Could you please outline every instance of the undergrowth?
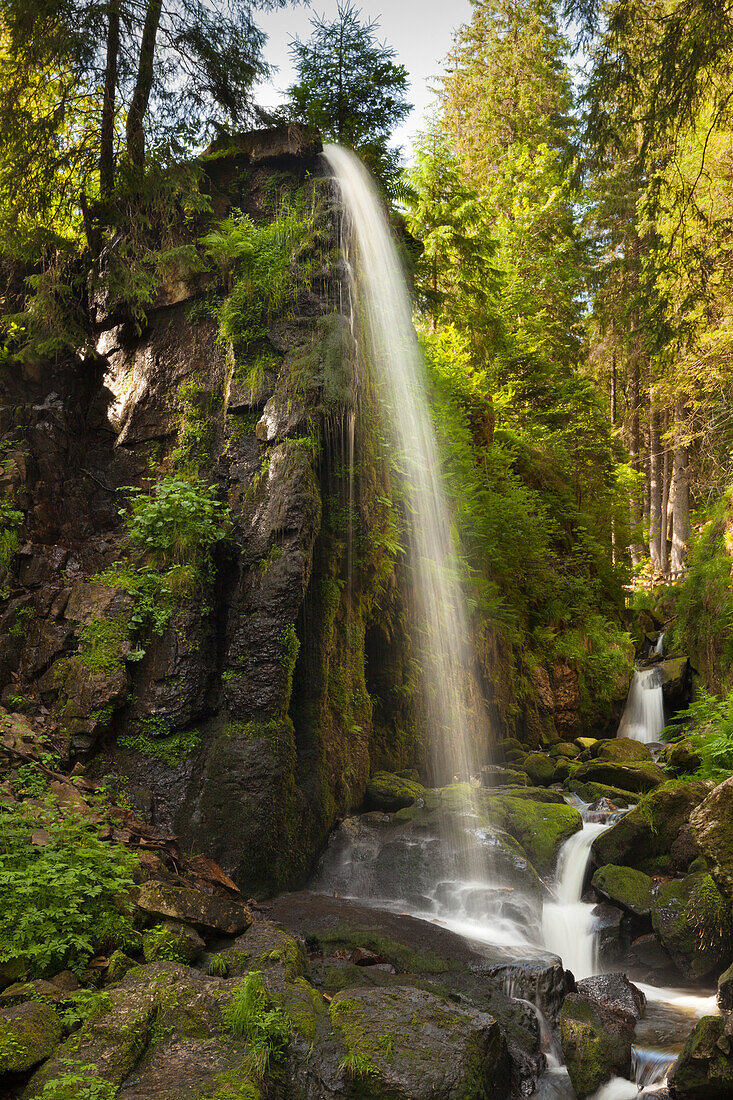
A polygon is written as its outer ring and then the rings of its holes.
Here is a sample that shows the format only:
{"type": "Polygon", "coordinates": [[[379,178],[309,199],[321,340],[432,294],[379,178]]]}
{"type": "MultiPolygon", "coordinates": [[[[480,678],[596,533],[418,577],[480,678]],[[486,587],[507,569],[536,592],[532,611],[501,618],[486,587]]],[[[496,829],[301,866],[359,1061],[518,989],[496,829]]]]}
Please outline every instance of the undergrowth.
{"type": "Polygon", "coordinates": [[[248,1069],[257,1080],[262,1081],[282,1067],[290,1041],[292,1028],[288,1015],[272,1003],[264,986],[261,972],[253,971],[248,974],[244,980],[236,989],[224,1009],[224,1023],[229,1033],[235,1037],[245,1039],[248,1043],[248,1069]]]}

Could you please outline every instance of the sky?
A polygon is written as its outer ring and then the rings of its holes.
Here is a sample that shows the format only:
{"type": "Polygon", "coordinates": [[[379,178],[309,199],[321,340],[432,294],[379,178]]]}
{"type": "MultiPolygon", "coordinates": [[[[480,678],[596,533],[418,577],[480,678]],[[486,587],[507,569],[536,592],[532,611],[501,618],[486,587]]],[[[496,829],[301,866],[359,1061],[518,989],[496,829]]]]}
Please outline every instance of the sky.
{"type": "MultiPolygon", "coordinates": [[[[394,144],[402,145],[405,156],[409,157],[411,139],[420,128],[421,122],[433,99],[429,86],[441,71],[441,63],[451,46],[454,32],[461,24],[470,20],[471,0],[361,0],[356,0],[364,21],[379,19],[377,37],[394,48],[397,54],[396,61],[405,65],[410,79],[409,101],[415,105],[410,115],[394,133],[394,144]]],[[[330,20],[336,16],[337,0],[311,0],[310,8],[303,5],[258,14],[257,22],[269,36],[264,52],[266,62],[279,68],[269,83],[257,87],[257,100],[265,106],[274,106],[283,101],[285,89],[293,82],[294,72],[287,47],[292,37],[309,38],[311,33],[310,20],[314,14],[323,15],[330,20]]]]}

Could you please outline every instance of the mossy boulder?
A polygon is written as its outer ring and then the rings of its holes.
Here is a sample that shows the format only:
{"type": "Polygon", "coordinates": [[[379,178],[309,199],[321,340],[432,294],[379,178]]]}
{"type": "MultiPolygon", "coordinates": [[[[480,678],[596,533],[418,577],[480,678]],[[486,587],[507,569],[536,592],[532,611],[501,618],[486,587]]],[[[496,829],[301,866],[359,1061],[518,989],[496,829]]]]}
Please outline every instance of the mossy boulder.
{"type": "Polygon", "coordinates": [[[597,782],[582,782],[572,776],[564,782],[564,788],[570,792],[576,794],[585,802],[590,804],[602,799],[607,799],[622,808],[638,803],[640,797],[638,792],[625,791],[620,788],[597,782]]]}
{"type": "Polygon", "coordinates": [[[733,1012],[733,964],[719,976],[717,986],[717,998],[718,1006],[722,1012],[733,1012]]]}
{"type": "Polygon", "coordinates": [[[661,672],[661,684],[665,701],[672,708],[681,708],[689,702],[692,683],[692,672],[688,656],[668,657],[658,665],[661,672]]]}
{"type": "Polygon", "coordinates": [[[446,1100],[480,1100],[504,1092],[509,1064],[504,1040],[496,1020],[486,1013],[460,1006],[427,991],[409,987],[395,987],[382,989],[356,989],[334,995],[329,1011],[334,1028],[341,1036],[346,1052],[342,1062],[345,1077],[360,1085],[363,1095],[401,1100],[421,1100],[438,1095],[446,1100]]]}
{"type": "Polygon", "coordinates": [[[579,737],[574,740],[574,743],[577,747],[579,751],[584,751],[590,749],[597,742],[597,738],[587,737],[579,737]]]}
{"type": "Polygon", "coordinates": [[[35,1001],[27,1001],[17,1005],[0,1008],[0,1074],[25,1072],[47,1059],[61,1040],[62,1028],[58,1015],[51,1006],[35,1001]]]}
{"type": "Polygon", "coordinates": [[[227,977],[245,974],[253,970],[262,971],[274,968],[280,968],[286,977],[291,980],[307,976],[309,970],[308,961],[302,942],[284,930],[279,924],[269,921],[254,921],[248,930],[235,941],[233,945],[220,953],[219,957],[225,964],[227,977]]]}
{"type": "Polygon", "coordinates": [[[707,787],[698,781],[668,780],[639,801],[637,806],[596,839],[593,845],[593,859],[598,867],[608,864],[634,866],[640,869],[651,868],[649,863],[659,857],[667,856],[681,830],[685,827],[693,809],[700,803],[707,793],[707,787]]]}
{"type": "Polygon", "coordinates": [[[708,1016],[700,1019],[684,1046],[668,1077],[669,1086],[676,1100],[729,1100],[733,1093],[733,1059],[731,1055],[731,1042],[726,1033],[726,1020],[721,1016],[708,1016]]]}
{"type": "Polygon", "coordinates": [[[615,1076],[630,1077],[633,1025],[625,1014],[615,1012],[606,1005],[600,1004],[581,994],[574,993],[565,998],[560,1016],[560,1029],[562,1048],[571,1082],[579,1100],[591,1095],[606,1081],[615,1076]]]}
{"type": "Polygon", "coordinates": [[[674,880],[660,884],[651,909],[653,927],[681,973],[689,980],[702,979],[718,973],[730,963],[733,953],[733,941],[731,935],[731,914],[729,906],[709,874],[692,874],[681,880],[674,880]]]}
{"type": "Polygon", "coordinates": [[[481,768],[481,780],[484,786],[488,788],[518,785],[523,786],[529,785],[530,780],[526,772],[517,768],[511,768],[494,765],[486,765],[481,768]]]}
{"type": "Polygon", "coordinates": [[[637,761],[620,762],[604,759],[595,759],[577,765],[573,773],[573,779],[582,782],[595,782],[618,787],[624,790],[639,792],[649,791],[664,782],[666,777],[664,771],[653,762],[637,761]]]}
{"type": "Polygon", "coordinates": [[[705,794],[704,798],[690,816],[690,825],[695,842],[706,860],[712,875],[729,900],[733,903],[733,776],[705,794]]]}
{"type": "Polygon", "coordinates": [[[538,786],[547,786],[552,782],[555,771],[555,763],[548,754],[536,752],[528,754],[524,759],[522,764],[522,768],[527,774],[533,785],[538,786]]]}
{"type": "Polygon", "coordinates": [[[205,942],[192,926],[176,921],[166,920],[145,932],[143,936],[143,953],[146,962],[152,962],[158,959],[187,963],[193,962],[204,952],[205,942]]]}
{"type": "Polygon", "coordinates": [[[108,966],[105,975],[105,980],[107,984],[113,984],[121,980],[131,970],[139,964],[120,950],[116,950],[110,957],[108,966]]]}
{"type": "Polygon", "coordinates": [[[689,774],[694,772],[701,766],[702,758],[689,739],[684,739],[666,746],[664,754],[665,763],[672,772],[677,775],[689,774]]]}
{"type": "Polygon", "coordinates": [[[590,757],[594,759],[617,762],[652,762],[652,757],[647,745],[639,741],[628,738],[599,739],[589,750],[590,757]]]}
{"type": "Polygon", "coordinates": [[[138,908],[147,914],[179,921],[210,932],[218,932],[229,935],[238,935],[252,923],[252,913],[248,906],[231,898],[208,895],[192,887],[180,887],[157,881],[149,881],[141,887],[136,902],[138,908]]]}
{"type": "Polygon", "coordinates": [[[562,742],[553,745],[549,752],[550,756],[555,757],[566,757],[573,760],[578,755],[579,749],[576,744],[569,742],[562,742]]]}
{"type": "Polygon", "coordinates": [[[554,804],[498,794],[492,800],[489,812],[492,818],[519,843],[535,868],[541,873],[550,873],[554,868],[559,850],[564,841],[584,827],[582,817],[576,809],[565,804],[554,804]]]}
{"type": "Polygon", "coordinates": [[[409,778],[402,777],[388,772],[381,771],[374,774],[367,785],[365,797],[365,806],[367,810],[393,812],[412,805],[424,796],[424,789],[421,784],[409,778]]]}
{"type": "Polygon", "coordinates": [[[552,779],[553,784],[564,782],[569,776],[573,766],[571,761],[568,758],[562,757],[555,761],[555,766],[552,779]]]}
{"type": "Polygon", "coordinates": [[[649,876],[633,868],[613,865],[607,865],[597,870],[593,877],[592,884],[595,890],[604,898],[637,917],[646,917],[650,915],[654,892],[654,883],[649,876]]]}

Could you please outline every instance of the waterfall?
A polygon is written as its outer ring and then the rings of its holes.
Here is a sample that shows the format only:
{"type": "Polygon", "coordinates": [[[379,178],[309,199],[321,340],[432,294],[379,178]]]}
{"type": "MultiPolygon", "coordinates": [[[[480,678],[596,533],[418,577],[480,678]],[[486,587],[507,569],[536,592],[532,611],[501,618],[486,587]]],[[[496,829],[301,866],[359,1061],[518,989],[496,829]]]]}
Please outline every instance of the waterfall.
{"type": "Polygon", "coordinates": [[[543,934],[546,947],[561,957],[565,965],[578,980],[598,972],[598,953],[597,936],[593,927],[592,905],[583,903],[581,899],[594,839],[607,828],[608,824],[587,822],[581,831],[569,838],[561,849],[557,867],[555,891],[556,901],[545,903],[543,910],[543,934]]]}
{"type": "Polygon", "coordinates": [[[345,212],[342,244],[351,266],[357,329],[367,351],[382,405],[386,411],[395,449],[394,460],[401,469],[406,501],[407,541],[417,615],[419,659],[423,674],[423,694],[435,780],[439,784],[473,775],[488,751],[488,724],[476,681],[466,613],[457,575],[449,509],[441,483],[439,453],[429,410],[423,361],[413,324],[411,304],[398,254],[378,192],[367,170],[353,153],[334,145],[325,145],[323,155],[339,189],[345,212]]]}
{"type": "Polygon", "coordinates": [[[657,741],[665,725],[662,683],[662,672],[658,665],[647,669],[637,669],[634,673],[626,703],[616,736],[630,738],[645,742],[657,741]]]}

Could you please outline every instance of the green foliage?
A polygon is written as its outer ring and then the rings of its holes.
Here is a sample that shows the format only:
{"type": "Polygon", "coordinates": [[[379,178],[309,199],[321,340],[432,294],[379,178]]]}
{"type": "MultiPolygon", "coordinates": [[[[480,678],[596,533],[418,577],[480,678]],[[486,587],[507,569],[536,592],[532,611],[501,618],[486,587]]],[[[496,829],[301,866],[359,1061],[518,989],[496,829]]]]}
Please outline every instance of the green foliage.
{"type": "Polygon", "coordinates": [[[201,743],[201,735],[198,730],[178,730],[171,732],[169,721],[159,718],[149,718],[142,721],[138,732],[120,737],[118,741],[120,746],[161,761],[171,768],[175,768],[183,760],[198,748],[201,743]]]}
{"type": "Polygon", "coordinates": [[[97,1075],[97,1065],[90,1064],[81,1066],[74,1070],[70,1070],[45,1081],[40,1096],[45,1100],[114,1100],[118,1093],[117,1087],[103,1078],[97,1075]]]}
{"type": "Polygon", "coordinates": [[[85,818],[62,812],[52,801],[41,804],[28,802],[0,803],[0,889],[5,899],[0,914],[0,962],[22,958],[33,975],[53,973],[67,966],[80,971],[92,955],[129,938],[132,931],[129,918],[117,905],[132,884],[137,861],[124,847],[101,840],[98,827],[85,818]]]}
{"type": "Polygon", "coordinates": [[[24,519],[23,513],[15,508],[10,497],[3,495],[0,499],[0,598],[7,598],[7,577],[14,558],[18,550],[19,544],[18,530],[24,519]]]}
{"type": "Polygon", "coordinates": [[[237,212],[233,213],[201,239],[202,246],[217,265],[230,288],[230,293],[220,306],[219,313],[222,339],[233,342],[235,347],[246,346],[265,336],[272,320],[285,311],[308,276],[308,266],[301,260],[295,267],[295,261],[311,240],[314,228],[314,210],[305,197],[297,207],[286,201],[272,221],[257,225],[248,215],[237,212]]]}
{"type": "Polygon", "coordinates": [[[129,506],[122,512],[126,520],[130,539],[133,545],[150,557],[155,567],[164,568],[173,564],[184,565],[197,571],[209,565],[211,552],[216,543],[226,537],[228,526],[228,508],[218,499],[215,487],[206,485],[195,476],[184,477],[173,474],[165,477],[147,493],[135,488],[130,489],[131,498],[129,506]]]}
{"type": "Polygon", "coordinates": [[[693,774],[695,778],[708,779],[720,782],[733,774],[733,690],[727,696],[717,697],[700,688],[697,698],[685,709],[677,713],[662,735],[668,740],[675,740],[678,736],[688,737],[702,762],[693,774]]]}
{"type": "Polygon", "coordinates": [[[210,957],[207,971],[211,976],[228,977],[229,966],[225,955],[221,953],[216,953],[210,957]]]}
{"type": "Polygon", "coordinates": [[[260,1081],[278,1071],[284,1063],[291,1036],[291,1023],[286,1013],[272,1004],[263,983],[261,972],[252,971],[235,991],[224,1009],[224,1020],[226,1028],[234,1037],[247,1039],[248,1045],[248,1065],[253,1076],[260,1081]]]}
{"type": "Polygon", "coordinates": [[[125,616],[115,616],[106,618],[94,618],[79,631],[79,659],[90,672],[109,673],[114,671],[120,663],[122,651],[128,635],[128,622],[125,616]]]}

